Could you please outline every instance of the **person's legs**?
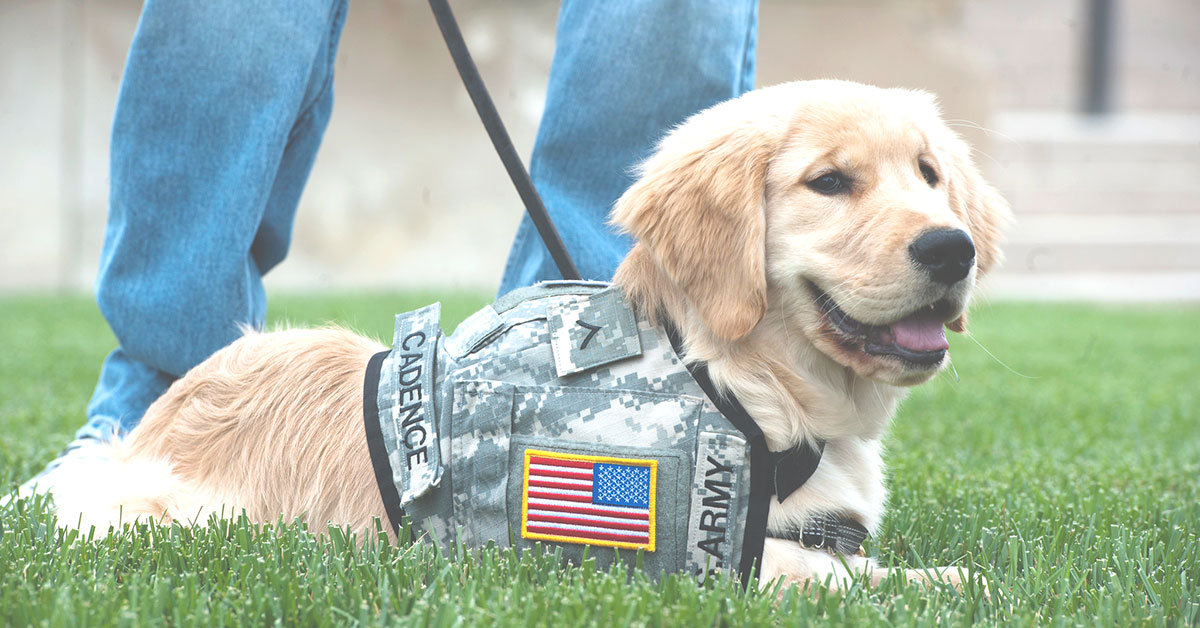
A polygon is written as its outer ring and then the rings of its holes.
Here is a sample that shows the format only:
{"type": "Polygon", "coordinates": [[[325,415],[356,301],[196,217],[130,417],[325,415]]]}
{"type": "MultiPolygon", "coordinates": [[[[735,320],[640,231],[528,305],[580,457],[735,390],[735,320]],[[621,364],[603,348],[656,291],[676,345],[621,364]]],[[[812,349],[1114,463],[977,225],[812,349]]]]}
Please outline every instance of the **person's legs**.
{"type": "Polygon", "coordinates": [[[121,437],[134,427],[149,406],[176,377],[240,335],[239,325],[262,326],[266,302],[260,277],[286,256],[295,210],[331,110],[333,60],[346,9],[346,0],[277,0],[272,2],[149,0],[145,5],[126,63],[112,132],[110,213],[96,286],[98,303],[121,345],[106,360],[88,410],[88,423],[76,435],[83,440],[121,437]]]}
{"type": "MultiPolygon", "coordinates": [[[[616,233],[606,224],[611,206],[633,180],[632,168],[645,159],[665,132],[699,110],[737,96],[753,87],[758,0],[564,0],[560,11],[555,52],[548,85],[546,105],[531,159],[531,175],[584,279],[609,280],[632,243],[616,233]]],[[[520,224],[502,279],[500,293],[560,275],[527,216],[520,224]]]]}

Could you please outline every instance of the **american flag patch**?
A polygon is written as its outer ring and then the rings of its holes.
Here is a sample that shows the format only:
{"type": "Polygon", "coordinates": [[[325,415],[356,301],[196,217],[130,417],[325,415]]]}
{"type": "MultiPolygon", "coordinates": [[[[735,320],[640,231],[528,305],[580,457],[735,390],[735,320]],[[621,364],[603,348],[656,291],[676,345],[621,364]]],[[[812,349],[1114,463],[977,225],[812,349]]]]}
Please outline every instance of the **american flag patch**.
{"type": "Polygon", "coordinates": [[[521,535],[525,538],[653,551],[655,546],[655,496],[657,461],[571,454],[527,449],[525,453],[521,535]]]}

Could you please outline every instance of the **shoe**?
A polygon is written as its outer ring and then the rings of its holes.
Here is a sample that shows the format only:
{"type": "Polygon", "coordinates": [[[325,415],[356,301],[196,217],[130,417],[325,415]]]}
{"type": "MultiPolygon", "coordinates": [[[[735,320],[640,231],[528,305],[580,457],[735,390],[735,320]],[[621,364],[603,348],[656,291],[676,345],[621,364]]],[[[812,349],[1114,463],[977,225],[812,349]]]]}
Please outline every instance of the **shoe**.
{"type": "Polygon", "coordinates": [[[73,441],[54,459],[49,462],[43,470],[19,486],[15,492],[0,497],[0,507],[6,506],[16,499],[24,499],[35,495],[52,493],[58,476],[65,470],[78,463],[106,459],[111,456],[110,444],[97,438],[83,437],[73,441]]]}

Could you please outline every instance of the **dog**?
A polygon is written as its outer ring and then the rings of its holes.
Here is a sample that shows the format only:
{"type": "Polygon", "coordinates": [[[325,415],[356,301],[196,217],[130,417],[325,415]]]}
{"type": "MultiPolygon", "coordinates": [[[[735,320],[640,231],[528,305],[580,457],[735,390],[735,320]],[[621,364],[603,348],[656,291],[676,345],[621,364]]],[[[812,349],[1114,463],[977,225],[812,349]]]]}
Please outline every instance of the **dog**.
{"type": "MultiPolygon", "coordinates": [[[[696,114],[666,135],[612,211],[612,222],[636,240],[612,281],[644,326],[673,329],[685,362],[704,365],[716,394],[738,400],[772,453],[820,443],[819,465],[800,489],[770,501],[758,575],[761,583],[840,583],[864,572],[874,584],[892,572],[857,554],[812,547],[777,533],[796,529],[818,514],[835,511],[868,531],[877,529],[887,502],[880,437],[908,388],[931,379],[949,360],[944,329],[965,332],[967,307],[977,280],[1000,262],[999,244],[1010,211],[998,192],[981,178],[965,143],[941,120],[936,100],[928,93],[835,81],[802,81],[759,89],[696,114]]],[[[112,459],[62,474],[51,489],[61,523],[99,528],[140,517],[202,524],[210,514],[243,512],[258,522],[292,517],[368,530],[386,511],[364,433],[364,367],[384,346],[344,330],[330,329],[250,332],[177,380],[123,441],[112,444],[112,459]]],[[[946,568],[902,573],[903,578],[961,583],[967,571],[946,568]]]]}

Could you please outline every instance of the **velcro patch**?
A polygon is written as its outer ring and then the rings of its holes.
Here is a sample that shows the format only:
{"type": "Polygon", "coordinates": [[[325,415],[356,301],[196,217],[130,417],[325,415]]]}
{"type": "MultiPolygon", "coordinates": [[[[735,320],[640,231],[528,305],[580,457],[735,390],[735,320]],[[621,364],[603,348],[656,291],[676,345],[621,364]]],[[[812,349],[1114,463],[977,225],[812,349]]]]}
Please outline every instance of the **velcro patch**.
{"type": "Polygon", "coordinates": [[[702,581],[713,572],[728,572],[737,567],[734,533],[738,529],[737,514],[742,505],[738,503],[739,477],[745,464],[746,441],[736,435],[702,431],[697,437],[697,449],[689,520],[686,569],[702,581]]]}
{"type": "Polygon", "coordinates": [[[524,458],[521,537],[532,539],[655,551],[655,497],[657,481],[657,460],[596,456],[527,449],[524,458]]]}
{"type": "Polygon", "coordinates": [[[614,287],[589,295],[582,295],[574,300],[549,306],[548,323],[557,375],[562,377],[616,361],[641,355],[642,351],[637,321],[631,308],[620,289],[614,287]]]}
{"type": "Polygon", "coordinates": [[[388,375],[381,378],[378,394],[378,405],[384,441],[393,472],[393,478],[401,493],[401,504],[407,504],[440,483],[443,472],[436,421],[435,388],[436,350],[441,336],[440,321],[440,302],[396,317],[393,348],[382,367],[388,375]]]}

